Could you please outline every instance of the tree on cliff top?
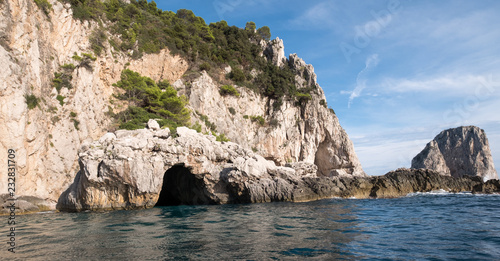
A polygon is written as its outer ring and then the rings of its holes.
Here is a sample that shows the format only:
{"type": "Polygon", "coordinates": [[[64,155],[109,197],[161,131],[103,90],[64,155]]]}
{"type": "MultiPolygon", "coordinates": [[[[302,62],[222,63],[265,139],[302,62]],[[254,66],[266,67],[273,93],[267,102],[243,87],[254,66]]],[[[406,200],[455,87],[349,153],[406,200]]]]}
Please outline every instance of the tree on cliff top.
{"type": "Polygon", "coordinates": [[[131,129],[135,129],[144,128],[146,122],[150,119],[160,119],[160,125],[169,127],[188,126],[190,119],[190,111],[185,107],[188,103],[186,96],[178,96],[176,90],[166,81],[162,81],[155,83],[151,78],[142,76],[138,73],[125,68],[121,75],[121,79],[114,86],[118,87],[126,91],[117,97],[121,99],[129,101],[131,106],[125,111],[117,115],[117,118],[120,122],[120,128],[131,129]]]}

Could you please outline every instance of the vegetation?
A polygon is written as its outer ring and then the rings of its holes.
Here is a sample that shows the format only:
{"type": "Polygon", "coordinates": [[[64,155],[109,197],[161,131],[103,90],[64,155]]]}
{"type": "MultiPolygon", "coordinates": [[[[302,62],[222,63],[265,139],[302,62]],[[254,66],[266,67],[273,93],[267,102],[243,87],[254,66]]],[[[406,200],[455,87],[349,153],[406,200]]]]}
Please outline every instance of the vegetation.
{"type": "Polygon", "coordinates": [[[229,107],[228,109],[231,114],[234,115],[236,114],[236,110],[232,107],[229,107]]]}
{"type": "Polygon", "coordinates": [[[200,114],[200,119],[202,119],[204,121],[205,125],[209,130],[214,132],[217,131],[216,126],[215,124],[209,121],[208,116],[202,114],[198,112],[196,112],[199,116],[200,114]]]}
{"type": "Polygon", "coordinates": [[[307,103],[307,101],[311,100],[312,98],[310,94],[308,93],[303,93],[299,92],[295,95],[297,99],[300,104],[307,103]]]}
{"type": "Polygon", "coordinates": [[[230,141],[230,139],[229,139],[222,133],[218,136],[216,136],[216,141],[225,142],[230,141]]]}
{"type": "Polygon", "coordinates": [[[241,96],[240,95],[240,93],[233,87],[235,86],[229,85],[224,85],[220,87],[219,92],[222,95],[231,95],[237,97],[241,96]]]}
{"type": "Polygon", "coordinates": [[[57,95],[56,99],[59,101],[61,106],[65,105],[64,104],[64,101],[65,97],[61,95],[57,95]]]}
{"type": "Polygon", "coordinates": [[[71,64],[65,64],[60,67],[63,68],[63,69],[72,71],[76,68],[74,64],[70,63],[71,64]]]}
{"type": "Polygon", "coordinates": [[[80,122],[79,121],[75,119],[71,119],[71,120],[74,124],[75,129],[78,130],[79,130],[79,126],[80,122]]]}
{"type": "Polygon", "coordinates": [[[25,94],[25,100],[27,105],[30,110],[35,108],[39,103],[39,99],[35,96],[36,95],[30,94],[31,95],[25,94]]]}
{"type": "Polygon", "coordinates": [[[60,72],[55,72],[54,74],[54,78],[52,81],[53,85],[56,89],[59,94],[62,87],[65,87],[69,89],[72,89],[72,85],[71,82],[72,78],[71,74],[69,74],[65,72],[59,73],[60,72]]]}
{"type": "Polygon", "coordinates": [[[75,52],[73,56],[72,55],[72,59],[74,59],[76,61],[82,61],[82,57],[81,57],[75,52]]]}
{"type": "MultiPolygon", "coordinates": [[[[130,4],[117,0],[100,1],[96,0],[60,0],[71,3],[74,18],[85,20],[97,20],[100,24],[105,23],[111,25],[106,28],[102,26],[91,34],[90,40],[92,49],[95,55],[100,55],[104,49],[106,41],[117,51],[127,52],[133,58],[139,58],[144,53],[155,53],[167,47],[173,54],[179,54],[189,61],[192,67],[207,71],[215,67],[222,68],[229,65],[234,69],[227,77],[240,85],[248,87],[261,94],[280,101],[273,104],[277,107],[282,105],[281,99],[294,100],[297,93],[293,71],[287,66],[280,68],[274,65],[261,56],[262,50],[258,42],[263,39],[268,41],[271,37],[271,30],[266,26],[257,29],[255,22],[248,22],[244,29],[233,26],[229,26],[226,21],[221,21],[207,25],[201,17],[197,17],[191,10],[181,9],[175,12],[158,10],[155,1],[139,0],[131,0],[130,4]],[[254,69],[260,74],[256,77],[251,77],[249,72],[254,69]]],[[[75,54],[74,59],[80,62],[83,58],[75,54]]],[[[312,89],[302,90],[302,93],[309,93],[312,89]]]]}
{"type": "Polygon", "coordinates": [[[121,75],[121,80],[114,85],[126,91],[116,98],[128,101],[130,106],[124,111],[115,115],[120,124],[119,128],[124,129],[135,129],[144,128],[149,119],[159,119],[158,122],[162,127],[165,126],[173,129],[179,126],[189,126],[190,116],[190,111],[184,106],[188,103],[185,96],[177,96],[177,91],[166,81],[161,81],[156,83],[148,77],[144,77],[139,74],[128,69],[124,69],[121,75]]]}
{"type": "Polygon", "coordinates": [[[257,122],[259,125],[264,126],[265,124],[265,120],[262,116],[258,115],[260,116],[250,116],[251,121],[253,122],[257,122]]]}
{"type": "Polygon", "coordinates": [[[50,12],[52,9],[52,5],[46,0],[34,0],[38,7],[48,16],[50,12]]]}

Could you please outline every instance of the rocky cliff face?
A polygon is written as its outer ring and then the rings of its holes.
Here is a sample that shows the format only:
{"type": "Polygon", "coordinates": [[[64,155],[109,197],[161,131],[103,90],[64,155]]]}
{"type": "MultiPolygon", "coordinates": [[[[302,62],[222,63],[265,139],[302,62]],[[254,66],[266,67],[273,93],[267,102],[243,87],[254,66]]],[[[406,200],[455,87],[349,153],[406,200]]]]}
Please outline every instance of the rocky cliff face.
{"type": "MultiPolygon", "coordinates": [[[[97,139],[107,131],[111,121],[108,112],[113,109],[119,111],[123,105],[109,100],[116,91],[112,84],[120,80],[120,74],[126,63],[130,63],[129,68],[155,79],[166,79],[172,82],[178,80],[188,68],[187,62],[178,57],[172,56],[166,51],[151,55],[145,55],[141,60],[133,60],[109,47],[106,52],[86,66],[81,65],[71,57],[75,54],[90,53],[88,37],[97,24],[73,20],[70,6],[62,4],[58,1],[49,1],[52,5],[52,11],[46,16],[32,0],[5,0],[0,3],[0,60],[3,68],[0,72],[0,126],[0,157],[6,158],[8,149],[16,149],[17,169],[17,194],[33,196],[48,200],[55,208],[55,203],[63,191],[71,184],[78,169],[78,149],[83,141],[89,141],[97,139]],[[54,73],[63,71],[62,64],[75,64],[76,68],[70,73],[72,89],[64,88],[58,93],[53,85],[54,73]],[[38,106],[29,110],[25,98],[27,94],[34,94],[39,100],[38,106]],[[62,103],[56,98],[60,94],[62,103]]],[[[7,173],[3,171],[0,174],[0,191],[4,194],[7,190],[7,173]]]]}
{"type": "Polygon", "coordinates": [[[185,127],[177,128],[178,137],[171,136],[168,130],[159,129],[153,120],[149,129],[130,131],[121,130],[114,133],[108,133],[95,142],[84,144],[80,151],[80,170],[73,184],[61,197],[57,206],[58,210],[73,211],[107,209],[125,209],[146,208],[158,205],[252,203],[282,201],[306,201],[332,197],[379,198],[389,198],[405,196],[409,193],[442,190],[450,192],[472,191],[482,193],[500,193],[500,185],[496,179],[485,184],[480,177],[467,177],[457,178],[441,175],[437,172],[424,169],[400,169],[379,177],[331,177],[317,176],[317,168],[314,164],[304,163],[293,163],[283,167],[275,164],[233,142],[218,143],[213,136],[204,135],[185,127]]]}
{"type": "Polygon", "coordinates": [[[487,138],[484,130],[474,126],[467,127],[460,127],[443,131],[427,144],[423,151],[413,158],[412,163],[412,168],[420,168],[431,169],[446,175],[455,177],[470,176],[477,176],[482,177],[486,180],[499,178],[495,169],[487,138]]]}
{"type": "MultiPolygon", "coordinates": [[[[83,64],[72,58],[75,54],[91,53],[88,35],[99,25],[73,19],[70,6],[54,0],[49,0],[53,7],[47,16],[32,0],[5,0],[0,2],[0,60],[3,68],[0,72],[0,140],[0,157],[6,158],[7,149],[15,149],[17,162],[17,194],[46,199],[53,208],[63,192],[73,183],[76,174],[82,166],[78,164],[78,150],[83,143],[96,140],[108,131],[111,122],[109,112],[123,110],[126,104],[114,100],[111,94],[119,92],[111,85],[119,80],[121,71],[126,67],[154,80],[169,80],[189,97],[194,120],[200,119],[200,114],[206,115],[210,121],[215,123],[219,131],[246,149],[252,149],[279,164],[302,161],[319,166],[318,175],[328,176],[343,175],[365,176],[351,142],[339,123],[337,117],[323,105],[325,98],[323,91],[317,83],[313,68],[295,55],[285,58],[283,42],[279,40],[271,41],[263,50],[263,54],[280,66],[291,64],[296,73],[299,87],[312,86],[316,88],[309,102],[301,106],[295,106],[294,101],[284,101],[280,109],[274,110],[271,101],[241,87],[236,87],[241,94],[240,98],[220,96],[218,89],[221,84],[204,73],[192,82],[181,79],[188,69],[188,63],[178,56],[172,56],[167,49],[157,54],[144,55],[140,60],[133,60],[128,55],[115,50],[106,43],[106,50],[94,61],[83,64]],[[63,71],[63,64],[75,64],[75,69],[68,73],[72,88],[62,88],[58,94],[53,83],[54,73],[63,71]],[[28,108],[24,95],[32,95],[38,98],[39,104],[33,109],[28,108]],[[262,116],[266,123],[262,126],[244,118],[244,115],[262,116]]],[[[0,182],[0,192],[7,191],[7,182],[0,182]]],[[[2,171],[0,179],[7,180],[7,173],[2,171]]]]}
{"type": "MultiPolygon", "coordinates": [[[[188,95],[191,108],[196,112],[206,116],[217,126],[217,130],[223,133],[233,141],[248,149],[253,149],[259,154],[281,165],[291,162],[297,162],[302,161],[316,164],[319,169],[318,175],[329,176],[365,176],[351,141],[333,111],[328,109],[326,105],[326,99],[323,91],[316,81],[316,75],[312,66],[307,64],[295,54],[291,54],[287,60],[284,56],[284,48],[282,40],[277,39],[269,42],[264,48],[263,54],[278,67],[288,63],[296,74],[295,78],[299,89],[306,88],[312,85],[311,100],[298,106],[295,100],[284,100],[280,108],[275,109],[273,105],[275,101],[257,94],[253,91],[243,87],[236,86],[240,96],[220,96],[219,91],[220,84],[215,81],[205,72],[198,78],[188,84],[181,80],[173,84],[180,89],[181,94],[188,95]],[[265,120],[265,124],[261,125],[249,120],[250,116],[262,116],[265,120]]],[[[194,114],[195,120],[198,115],[194,114]]]]}

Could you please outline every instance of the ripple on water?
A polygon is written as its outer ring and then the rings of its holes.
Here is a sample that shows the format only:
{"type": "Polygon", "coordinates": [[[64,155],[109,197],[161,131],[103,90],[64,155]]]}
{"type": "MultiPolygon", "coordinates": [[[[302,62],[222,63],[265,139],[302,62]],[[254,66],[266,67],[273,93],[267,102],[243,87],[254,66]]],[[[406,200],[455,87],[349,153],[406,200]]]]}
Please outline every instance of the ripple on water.
{"type": "MultiPolygon", "coordinates": [[[[442,193],[417,194],[397,199],[361,200],[348,200],[334,199],[303,203],[283,203],[215,206],[185,206],[165,207],[134,211],[67,213],[53,213],[19,216],[16,224],[18,251],[15,256],[1,256],[10,260],[100,260],[116,259],[131,260],[204,259],[228,260],[239,259],[267,260],[272,259],[328,259],[347,260],[358,259],[381,260],[447,260],[500,260],[500,196],[442,193]]],[[[0,224],[0,229],[6,232],[7,224],[0,224]]]]}

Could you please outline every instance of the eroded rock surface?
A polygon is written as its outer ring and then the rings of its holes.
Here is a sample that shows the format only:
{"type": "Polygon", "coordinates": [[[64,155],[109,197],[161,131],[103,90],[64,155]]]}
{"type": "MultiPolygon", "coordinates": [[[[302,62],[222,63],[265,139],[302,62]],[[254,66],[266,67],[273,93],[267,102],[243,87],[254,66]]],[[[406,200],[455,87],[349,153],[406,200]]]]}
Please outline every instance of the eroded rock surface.
{"type": "Polygon", "coordinates": [[[422,168],[434,170],[445,175],[450,175],[454,177],[473,176],[479,176],[486,180],[493,179],[498,179],[498,177],[491,154],[487,137],[483,129],[473,126],[460,127],[443,131],[427,144],[423,151],[413,158],[412,163],[412,168],[422,168]]]}
{"type": "Polygon", "coordinates": [[[291,163],[284,168],[233,142],[217,142],[213,136],[204,135],[183,126],[177,129],[177,137],[172,137],[167,130],[146,129],[131,131],[122,130],[104,135],[101,139],[89,144],[84,144],[80,150],[80,171],[71,187],[60,197],[57,207],[60,210],[71,211],[109,209],[123,209],[146,208],[158,205],[251,203],[282,201],[307,201],[334,197],[377,198],[381,197],[388,198],[404,196],[413,192],[424,192],[442,189],[450,192],[475,191],[482,193],[499,193],[500,187],[495,183],[484,183],[480,177],[467,177],[457,178],[441,175],[434,171],[423,169],[400,169],[379,177],[356,177],[352,176],[336,177],[317,176],[317,165],[304,162],[291,163]]]}

